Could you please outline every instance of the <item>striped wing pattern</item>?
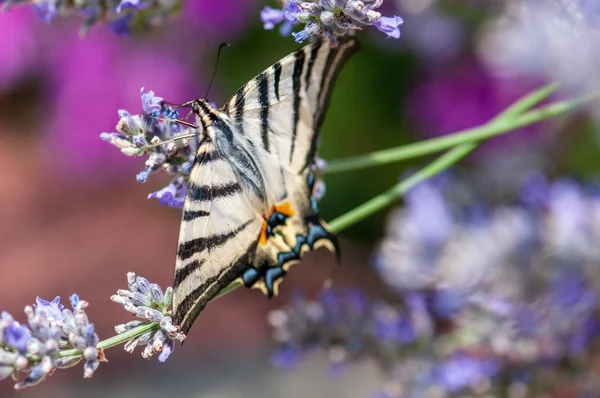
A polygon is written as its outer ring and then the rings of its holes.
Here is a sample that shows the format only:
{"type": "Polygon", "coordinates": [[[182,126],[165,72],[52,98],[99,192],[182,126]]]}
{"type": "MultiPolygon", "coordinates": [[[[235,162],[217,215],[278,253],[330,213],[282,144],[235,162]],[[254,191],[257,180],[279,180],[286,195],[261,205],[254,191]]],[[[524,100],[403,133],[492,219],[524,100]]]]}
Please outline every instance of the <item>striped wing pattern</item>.
{"type": "Polygon", "coordinates": [[[174,282],[173,312],[175,322],[187,333],[198,314],[222,289],[237,280],[249,287],[259,288],[270,297],[277,294],[277,286],[291,265],[297,262],[306,251],[323,245],[335,252],[335,241],[318,215],[315,202],[312,198],[314,179],[311,169],[318,146],[318,135],[336,77],[345,61],[357,48],[356,39],[348,39],[332,50],[327,43],[320,41],[309,44],[274,64],[238,90],[222,109],[217,110],[201,99],[194,101],[194,110],[204,137],[191,172],[188,192],[184,207],[180,232],[174,282]]]}

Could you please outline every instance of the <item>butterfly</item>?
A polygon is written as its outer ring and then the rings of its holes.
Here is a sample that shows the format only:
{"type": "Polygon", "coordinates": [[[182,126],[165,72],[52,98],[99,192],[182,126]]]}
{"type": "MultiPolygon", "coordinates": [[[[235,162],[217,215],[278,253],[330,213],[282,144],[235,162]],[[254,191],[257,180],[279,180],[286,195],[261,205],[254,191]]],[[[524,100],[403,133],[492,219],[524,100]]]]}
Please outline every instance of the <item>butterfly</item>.
{"type": "Polygon", "coordinates": [[[277,295],[279,284],[292,265],[298,262],[307,251],[323,246],[338,254],[336,240],[320,217],[314,197],[315,177],[312,167],[316,159],[320,130],[328,105],[334,83],[343,64],[359,47],[355,38],[347,38],[332,49],[326,41],[315,41],[280,60],[241,87],[220,110],[212,106],[203,98],[190,102],[201,135],[200,142],[190,174],[187,194],[182,215],[173,288],[173,321],[186,334],[207,303],[233,282],[239,282],[248,287],[261,289],[269,298],[277,295]]]}

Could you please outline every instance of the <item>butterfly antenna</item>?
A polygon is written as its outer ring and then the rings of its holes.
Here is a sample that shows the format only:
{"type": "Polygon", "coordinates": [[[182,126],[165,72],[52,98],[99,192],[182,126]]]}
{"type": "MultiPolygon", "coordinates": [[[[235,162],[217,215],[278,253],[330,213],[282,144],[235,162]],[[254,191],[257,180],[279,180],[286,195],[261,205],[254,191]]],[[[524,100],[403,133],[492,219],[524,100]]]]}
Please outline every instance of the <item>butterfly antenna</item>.
{"type": "Polygon", "coordinates": [[[227,43],[221,43],[219,46],[217,57],[212,76],[205,95],[204,98],[208,98],[208,95],[210,91],[212,84],[216,75],[219,63],[221,53],[222,49],[226,47],[230,47],[231,46],[227,43]]]}

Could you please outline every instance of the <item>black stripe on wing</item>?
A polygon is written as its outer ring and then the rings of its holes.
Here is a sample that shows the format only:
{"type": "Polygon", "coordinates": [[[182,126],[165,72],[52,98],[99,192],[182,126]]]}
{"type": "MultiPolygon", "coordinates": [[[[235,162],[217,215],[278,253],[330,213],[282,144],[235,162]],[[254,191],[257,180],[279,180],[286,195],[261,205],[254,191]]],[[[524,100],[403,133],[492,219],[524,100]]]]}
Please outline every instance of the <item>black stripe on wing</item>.
{"type": "Polygon", "coordinates": [[[305,77],[305,89],[307,92],[310,86],[312,70],[320,49],[322,48],[323,42],[321,41],[316,43],[313,46],[307,66],[307,71],[305,77]]]}
{"type": "Polygon", "coordinates": [[[305,58],[305,54],[303,49],[294,52],[294,67],[292,75],[293,101],[293,119],[292,124],[293,128],[291,141],[290,156],[290,164],[292,161],[295,148],[295,144],[299,119],[299,112],[301,99],[300,95],[301,85],[301,75],[303,70],[305,58]]]}
{"type": "Polygon", "coordinates": [[[207,211],[201,210],[195,211],[191,211],[187,210],[183,212],[183,215],[182,220],[188,222],[194,220],[198,218],[205,217],[209,216],[211,214],[207,211]]]}
{"type": "Polygon", "coordinates": [[[260,107],[259,117],[260,119],[261,137],[263,146],[266,151],[270,153],[269,126],[269,112],[270,108],[269,99],[269,82],[268,75],[265,71],[256,78],[257,83],[258,95],[258,99],[260,107]]]}
{"type": "Polygon", "coordinates": [[[244,134],[244,112],[245,102],[243,90],[239,90],[235,96],[235,124],[237,129],[240,134],[244,134]]]}
{"type": "Polygon", "coordinates": [[[231,182],[226,184],[213,186],[203,185],[198,185],[190,181],[188,189],[188,198],[193,201],[210,201],[214,199],[226,197],[242,192],[242,188],[238,182],[231,182]]]}
{"type": "Polygon", "coordinates": [[[230,232],[192,239],[180,244],[178,248],[178,257],[182,260],[186,260],[195,254],[205,250],[210,250],[213,248],[219,247],[225,244],[230,240],[234,238],[252,223],[256,220],[250,219],[239,226],[230,232]]]}
{"type": "Polygon", "coordinates": [[[281,62],[278,62],[273,65],[273,74],[274,78],[273,85],[275,95],[278,101],[279,100],[280,100],[279,88],[280,78],[281,80],[282,67],[281,62]]]}
{"type": "Polygon", "coordinates": [[[201,259],[199,260],[195,260],[185,265],[184,267],[176,269],[174,279],[173,285],[173,289],[177,289],[185,279],[197,269],[202,266],[205,260],[201,259]]]}

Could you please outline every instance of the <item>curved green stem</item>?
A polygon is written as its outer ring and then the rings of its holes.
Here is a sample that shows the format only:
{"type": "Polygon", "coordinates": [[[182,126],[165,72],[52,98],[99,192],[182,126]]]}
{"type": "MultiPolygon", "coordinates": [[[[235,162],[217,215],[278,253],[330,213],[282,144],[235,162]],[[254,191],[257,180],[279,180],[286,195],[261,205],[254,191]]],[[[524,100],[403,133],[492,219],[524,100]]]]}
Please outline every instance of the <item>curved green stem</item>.
{"type": "MultiPolygon", "coordinates": [[[[125,332],[109,338],[100,342],[97,347],[103,349],[107,349],[127,342],[128,341],[138,337],[151,330],[159,327],[159,322],[149,322],[140,325],[125,332]]],[[[57,356],[58,358],[83,356],[82,350],[77,349],[61,350],[57,356]]]]}
{"type": "Polygon", "coordinates": [[[480,142],[486,139],[513,131],[520,128],[560,115],[575,109],[585,103],[597,99],[600,94],[596,94],[580,99],[568,101],[559,101],[522,114],[523,110],[530,108],[531,104],[543,99],[556,90],[557,85],[550,85],[529,95],[509,108],[498,117],[483,125],[458,132],[450,135],[415,143],[378,151],[345,159],[330,161],[324,173],[336,173],[356,170],[393,163],[439,152],[467,143],[480,142]]]}
{"type": "Polygon", "coordinates": [[[438,174],[457,162],[477,147],[477,143],[469,143],[458,146],[440,157],[429,165],[418,171],[392,188],[328,223],[331,232],[337,233],[380,210],[394,202],[402,195],[421,182],[438,174]]]}

